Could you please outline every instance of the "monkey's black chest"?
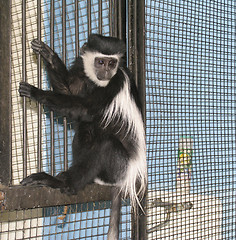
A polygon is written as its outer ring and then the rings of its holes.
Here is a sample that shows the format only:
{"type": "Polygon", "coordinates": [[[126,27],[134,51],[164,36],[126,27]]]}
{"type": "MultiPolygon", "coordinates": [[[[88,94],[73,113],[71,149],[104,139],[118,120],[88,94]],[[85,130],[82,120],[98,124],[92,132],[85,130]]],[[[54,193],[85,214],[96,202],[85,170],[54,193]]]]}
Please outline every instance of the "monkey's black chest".
{"type": "Polygon", "coordinates": [[[77,131],[78,145],[81,147],[87,147],[85,148],[93,147],[93,145],[97,145],[96,143],[102,142],[105,137],[105,134],[100,127],[96,123],[92,122],[80,122],[77,131]]]}

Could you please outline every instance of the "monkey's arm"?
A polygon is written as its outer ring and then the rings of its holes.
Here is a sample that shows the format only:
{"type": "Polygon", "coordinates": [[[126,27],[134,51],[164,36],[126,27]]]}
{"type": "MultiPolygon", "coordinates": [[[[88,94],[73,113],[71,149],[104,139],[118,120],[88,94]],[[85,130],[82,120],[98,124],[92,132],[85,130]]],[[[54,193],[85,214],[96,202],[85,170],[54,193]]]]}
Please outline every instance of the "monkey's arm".
{"type": "Polygon", "coordinates": [[[82,117],[88,120],[92,119],[92,115],[88,114],[89,105],[84,99],[78,96],[69,95],[56,93],[52,91],[45,91],[37,88],[27,83],[21,81],[19,91],[21,97],[25,96],[26,97],[33,99],[43,104],[48,107],[52,110],[58,112],[60,115],[69,117],[73,120],[78,120],[78,118],[82,117]]]}
{"type": "Polygon", "coordinates": [[[68,78],[68,71],[65,65],[55,52],[47,45],[43,42],[36,39],[35,39],[31,42],[33,51],[38,55],[39,55],[43,58],[46,69],[50,79],[51,84],[55,92],[65,94],[71,94],[70,90],[69,89],[69,83],[67,82],[68,78]]]}

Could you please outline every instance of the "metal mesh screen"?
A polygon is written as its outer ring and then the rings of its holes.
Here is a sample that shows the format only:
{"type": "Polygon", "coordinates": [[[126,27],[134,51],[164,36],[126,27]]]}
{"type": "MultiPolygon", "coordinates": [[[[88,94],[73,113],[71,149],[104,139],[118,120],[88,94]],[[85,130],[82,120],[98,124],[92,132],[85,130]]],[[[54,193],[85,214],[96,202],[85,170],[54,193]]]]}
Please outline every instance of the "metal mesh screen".
{"type": "Polygon", "coordinates": [[[236,82],[235,69],[235,1],[181,1],[151,0],[146,2],[146,62],[147,140],[149,172],[148,215],[147,230],[149,230],[148,239],[236,239],[235,193],[236,175],[236,133],[235,86],[236,82]],[[192,204],[187,208],[188,203],[192,204]]]}

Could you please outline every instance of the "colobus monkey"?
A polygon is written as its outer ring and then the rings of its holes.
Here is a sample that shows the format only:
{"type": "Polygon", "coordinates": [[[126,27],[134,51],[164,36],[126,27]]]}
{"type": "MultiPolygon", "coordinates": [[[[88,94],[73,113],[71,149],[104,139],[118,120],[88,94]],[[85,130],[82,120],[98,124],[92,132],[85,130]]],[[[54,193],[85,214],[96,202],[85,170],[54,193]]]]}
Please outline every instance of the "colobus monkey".
{"type": "Polygon", "coordinates": [[[56,53],[42,41],[32,40],[32,48],[35,53],[42,56],[52,87],[54,91],[45,91],[21,81],[19,90],[20,96],[24,96],[35,100],[64,116],[73,120],[77,124],[73,141],[73,162],[70,168],[54,177],[43,172],[33,174],[22,180],[21,184],[27,186],[33,185],[48,186],[54,188],[59,188],[63,192],[69,194],[75,194],[87,184],[94,182],[100,184],[112,185],[112,206],[108,239],[113,240],[118,239],[121,202],[121,197],[129,195],[132,207],[139,203],[146,189],[147,177],[144,124],[142,119],[136,86],[128,70],[121,61],[125,53],[125,45],[121,40],[111,37],[106,37],[96,34],[91,34],[81,50],[81,56],[76,59],[72,67],[68,70],[56,53]]]}

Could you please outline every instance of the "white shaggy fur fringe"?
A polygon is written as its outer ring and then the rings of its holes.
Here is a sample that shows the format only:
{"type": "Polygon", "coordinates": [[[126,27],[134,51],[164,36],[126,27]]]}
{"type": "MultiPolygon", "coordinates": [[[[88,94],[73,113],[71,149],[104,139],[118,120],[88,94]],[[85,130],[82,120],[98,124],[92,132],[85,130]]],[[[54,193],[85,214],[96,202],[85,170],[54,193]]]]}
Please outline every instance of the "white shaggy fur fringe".
{"type": "Polygon", "coordinates": [[[127,134],[131,134],[133,139],[136,143],[136,150],[129,162],[127,170],[123,179],[117,184],[121,189],[125,196],[130,196],[131,206],[135,207],[137,203],[142,209],[139,199],[143,197],[146,189],[147,179],[146,149],[145,139],[145,135],[144,126],[141,114],[135,102],[130,93],[130,85],[129,78],[125,71],[121,68],[125,78],[124,86],[114,99],[104,114],[103,121],[106,127],[116,116],[121,116],[128,123],[128,127],[127,134]],[[139,186],[139,189],[136,187],[139,186]]]}

